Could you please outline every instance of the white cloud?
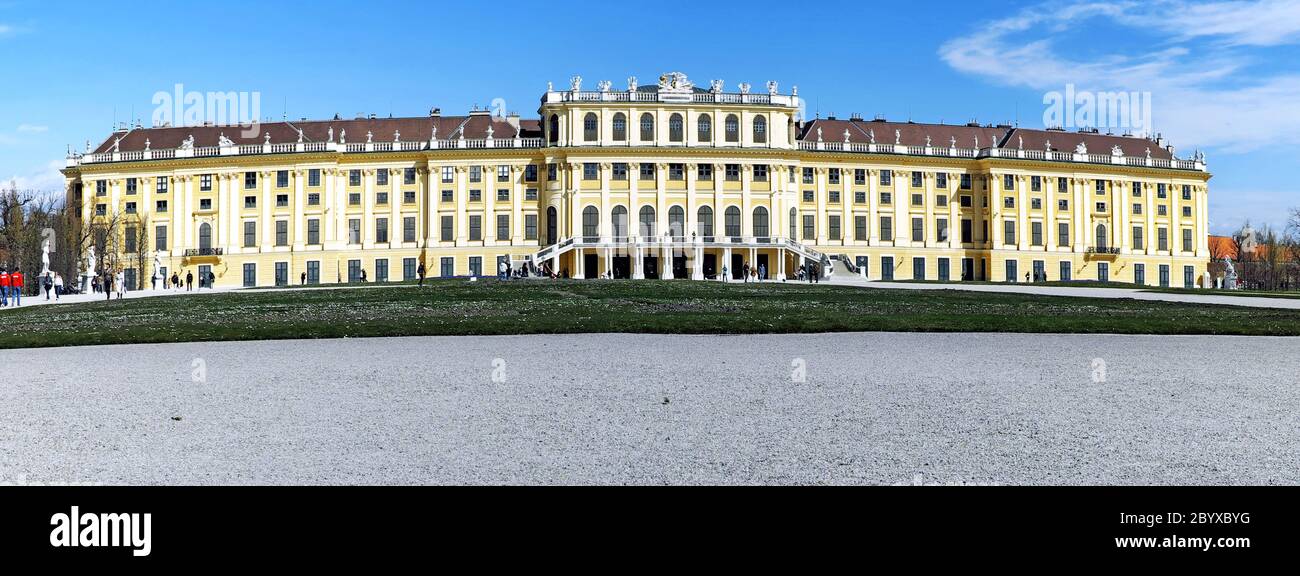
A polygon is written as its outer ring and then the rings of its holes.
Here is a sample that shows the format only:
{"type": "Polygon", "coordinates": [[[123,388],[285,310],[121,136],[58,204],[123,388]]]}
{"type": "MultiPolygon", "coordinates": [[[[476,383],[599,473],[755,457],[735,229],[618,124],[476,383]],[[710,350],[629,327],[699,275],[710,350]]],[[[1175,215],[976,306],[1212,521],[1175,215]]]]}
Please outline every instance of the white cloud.
{"type": "Polygon", "coordinates": [[[0,181],[0,187],[7,189],[12,187],[24,191],[28,190],[55,195],[61,198],[64,188],[64,177],[60,170],[65,167],[65,159],[57,159],[48,162],[42,166],[36,167],[25,173],[14,174],[0,181]]]}
{"type": "Polygon", "coordinates": [[[16,131],[20,133],[43,133],[48,131],[48,126],[27,124],[22,124],[17,127],[16,131]]]}
{"type": "Polygon", "coordinates": [[[1300,42],[1300,0],[1274,0],[1259,2],[1219,2],[1197,5],[1180,2],[1088,2],[1062,7],[1055,5],[1034,7],[978,27],[977,32],[950,40],[940,47],[940,57],[953,68],[1003,84],[1046,91],[1063,89],[1066,84],[1075,84],[1081,90],[1151,92],[1155,131],[1164,132],[1183,154],[1193,148],[1211,148],[1228,152],[1243,152],[1274,145],[1300,145],[1300,73],[1287,71],[1268,75],[1251,68],[1255,62],[1239,46],[1264,46],[1300,42]],[[1067,29],[1083,29],[1096,18],[1162,36],[1157,48],[1134,54],[1114,51],[1085,59],[1060,54],[1050,34],[1067,29]]]}

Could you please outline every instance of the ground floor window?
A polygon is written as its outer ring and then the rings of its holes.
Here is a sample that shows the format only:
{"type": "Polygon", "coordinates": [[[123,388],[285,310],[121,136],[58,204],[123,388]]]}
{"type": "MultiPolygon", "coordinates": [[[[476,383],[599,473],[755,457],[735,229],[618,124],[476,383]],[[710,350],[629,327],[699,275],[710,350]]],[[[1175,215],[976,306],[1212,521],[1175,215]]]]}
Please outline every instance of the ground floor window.
{"type": "Polygon", "coordinates": [[[891,281],[894,279],[894,262],[893,257],[886,256],[881,258],[882,264],[881,263],[882,280],[891,281]]]}
{"type": "Polygon", "coordinates": [[[418,267],[416,258],[403,258],[403,280],[411,280],[417,278],[417,271],[418,267]]]}
{"type": "Polygon", "coordinates": [[[124,290],[129,289],[136,289],[137,272],[135,268],[128,268],[124,270],[124,290]]]}
{"type": "Polygon", "coordinates": [[[1097,280],[1100,282],[1109,282],[1109,264],[1104,262],[1098,264],[1097,280]]]}
{"type": "Polygon", "coordinates": [[[242,282],[244,287],[252,287],[256,285],[256,263],[243,263],[243,275],[242,282]]]}
{"type": "Polygon", "coordinates": [[[388,282],[388,259],[375,259],[375,282],[388,282]]]}
{"type": "Polygon", "coordinates": [[[926,265],[924,257],[914,257],[912,262],[913,272],[913,280],[922,281],[926,279],[926,272],[925,267],[926,265]]]}
{"type": "Polygon", "coordinates": [[[1005,263],[1006,270],[1005,277],[1005,282],[1016,282],[1017,270],[1017,261],[1013,260],[1007,260],[1005,263]]]}
{"type": "Polygon", "coordinates": [[[1195,274],[1193,266],[1184,266],[1184,288],[1189,289],[1195,288],[1195,274]]]}
{"type": "Polygon", "coordinates": [[[471,256],[469,259],[469,275],[475,277],[482,276],[482,257],[476,256],[471,256]]]}
{"type": "Polygon", "coordinates": [[[938,280],[946,282],[950,280],[950,262],[948,258],[940,258],[938,261],[938,280]]]}
{"type": "Polygon", "coordinates": [[[350,283],[355,282],[359,282],[361,278],[361,273],[362,267],[360,259],[353,259],[347,261],[347,281],[350,283]]]}
{"type": "Polygon", "coordinates": [[[1034,282],[1042,282],[1047,280],[1045,269],[1045,262],[1041,260],[1034,260],[1032,263],[1032,270],[1033,274],[1032,277],[1034,282]]]}
{"type": "Polygon", "coordinates": [[[1072,263],[1069,261],[1061,261],[1059,264],[1059,272],[1060,280],[1067,282],[1071,280],[1072,274],[1072,263]]]}
{"type": "Polygon", "coordinates": [[[1146,284],[1145,277],[1145,264],[1134,264],[1134,284],[1144,285],[1146,284]]]}
{"type": "Polygon", "coordinates": [[[855,259],[857,267],[859,268],[860,272],[864,277],[869,275],[869,256],[857,256],[855,259]]]}
{"type": "Polygon", "coordinates": [[[454,276],[454,257],[442,257],[440,260],[440,276],[447,278],[454,276]]]}
{"type": "Polygon", "coordinates": [[[211,265],[200,265],[198,275],[200,287],[211,287],[210,276],[212,274],[211,265]]]}
{"type": "Polygon", "coordinates": [[[277,262],[274,264],[275,276],[275,286],[287,286],[289,282],[288,275],[288,262],[277,262]]]}
{"type": "Polygon", "coordinates": [[[1169,287],[1170,279],[1170,273],[1168,265],[1159,265],[1159,273],[1160,287],[1165,288],[1169,287]]]}
{"type": "Polygon", "coordinates": [[[320,284],[320,261],[309,261],[305,264],[307,265],[306,276],[306,280],[307,284],[320,284]]]}

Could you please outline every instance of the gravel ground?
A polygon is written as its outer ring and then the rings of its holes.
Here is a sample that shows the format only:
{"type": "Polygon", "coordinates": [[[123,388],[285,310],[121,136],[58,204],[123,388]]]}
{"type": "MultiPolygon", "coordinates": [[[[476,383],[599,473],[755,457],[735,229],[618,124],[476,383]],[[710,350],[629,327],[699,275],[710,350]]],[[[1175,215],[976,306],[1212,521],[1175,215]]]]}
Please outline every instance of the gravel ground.
{"type": "Polygon", "coordinates": [[[1252,337],[855,333],[754,336],[597,335],[383,338],[352,340],[225,342],[0,351],[0,483],[207,484],[700,484],[957,484],[1300,484],[1300,437],[1297,339],[1252,337]],[[796,365],[806,368],[806,382],[793,382],[796,365]]]}

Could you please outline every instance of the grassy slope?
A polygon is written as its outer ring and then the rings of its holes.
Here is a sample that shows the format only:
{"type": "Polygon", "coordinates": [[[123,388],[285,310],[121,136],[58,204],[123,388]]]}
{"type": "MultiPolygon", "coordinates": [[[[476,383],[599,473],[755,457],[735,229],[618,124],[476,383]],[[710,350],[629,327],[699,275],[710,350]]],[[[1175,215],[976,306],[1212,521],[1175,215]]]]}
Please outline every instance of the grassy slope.
{"type": "Polygon", "coordinates": [[[853,331],[924,331],[1300,335],[1300,311],[1139,301],[964,292],[948,290],[910,291],[792,283],[736,284],[681,281],[479,281],[434,281],[424,288],[405,286],[383,288],[245,291],[31,307],[0,314],[0,348],[146,342],[216,340],[431,335],[604,332],[683,333],[763,333],[853,331]]]}

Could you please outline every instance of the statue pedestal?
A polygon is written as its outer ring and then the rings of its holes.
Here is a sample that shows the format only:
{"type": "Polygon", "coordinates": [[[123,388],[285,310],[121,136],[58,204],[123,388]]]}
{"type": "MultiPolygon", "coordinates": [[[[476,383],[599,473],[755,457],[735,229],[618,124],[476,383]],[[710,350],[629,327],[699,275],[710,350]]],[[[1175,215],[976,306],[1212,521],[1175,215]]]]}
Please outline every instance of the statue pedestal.
{"type": "Polygon", "coordinates": [[[93,277],[92,275],[83,273],[80,277],[81,278],[80,287],[80,292],[84,294],[85,293],[89,293],[91,290],[91,281],[93,277]]]}

